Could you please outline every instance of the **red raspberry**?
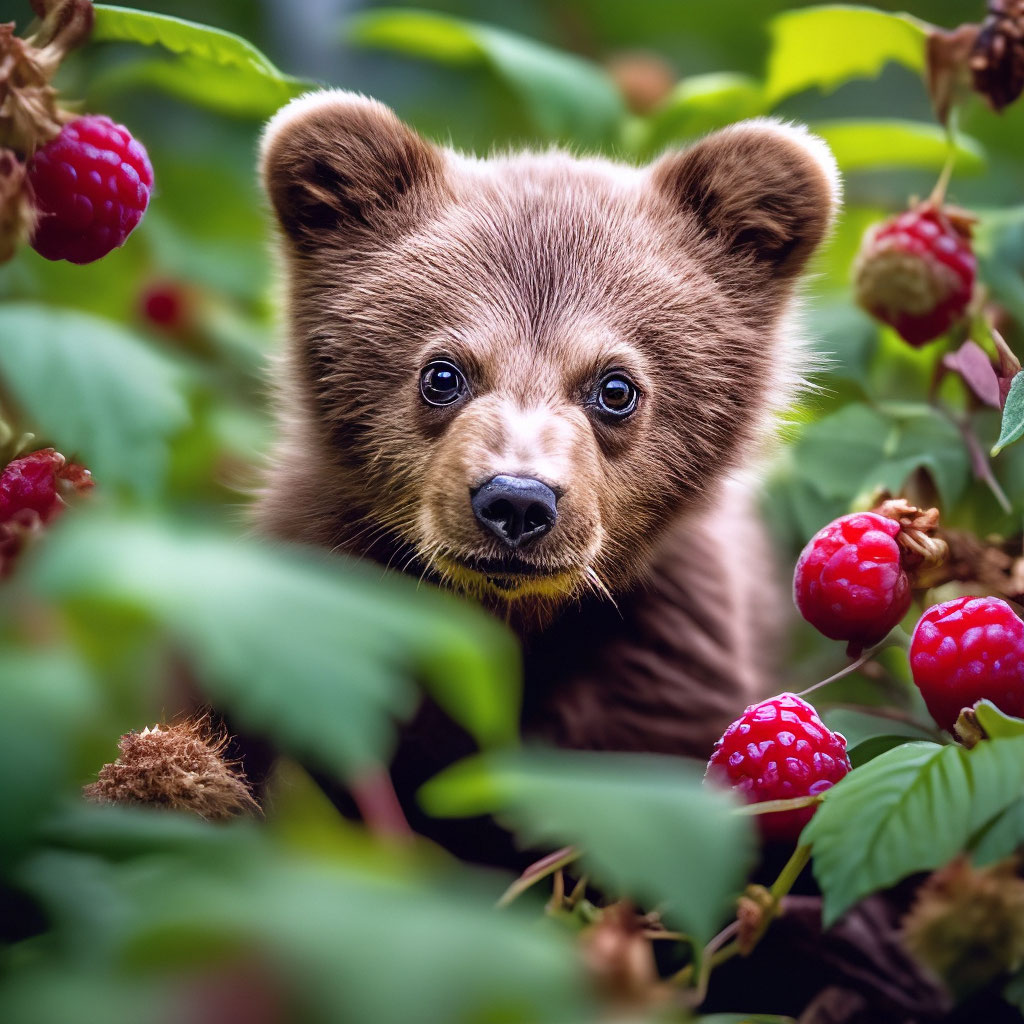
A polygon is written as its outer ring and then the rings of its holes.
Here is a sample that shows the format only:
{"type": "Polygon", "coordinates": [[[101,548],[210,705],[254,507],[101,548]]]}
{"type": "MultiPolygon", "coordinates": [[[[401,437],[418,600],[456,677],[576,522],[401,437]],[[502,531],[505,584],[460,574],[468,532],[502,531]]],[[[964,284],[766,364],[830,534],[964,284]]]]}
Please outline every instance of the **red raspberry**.
{"type": "Polygon", "coordinates": [[[81,465],[67,462],[63,456],[50,447],[29,454],[9,463],[0,474],[0,523],[6,523],[17,518],[37,518],[47,524],[58,514],[65,504],[60,492],[62,482],[74,490],[83,490],[92,486],[91,475],[81,465]]]}
{"type": "Polygon", "coordinates": [[[986,697],[1007,714],[1024,718],[1024,624],[1007,603],[997,598],[967,596],[929,607],[918,623],[911,642],[910,661],[914,681],[920,690],[930,713],[939,726],[951,731],[962,709],[986,697]]]}
{"type": "MultiPolygon", "coordinates": [[[[811,705],[791,693],[785,693],[747,708],[742,717],[731,724],[716,745],[708,764],[706,777],[716,778],[732,786],[751,804],[820,794],[844,777],[851,768],[843,736],[826,728],[811,705]]],[[[765,839],[795,841],[817,808],[812,807],[760,815],[758,819],[765,839]]]]}
{"type": "Polygon", "coordinates": [[[31,244],[44,258],[82,264],[93,262],[123,244],[148,206],[154,175],[145,149],[123,126],[115,125],[107,116],[89,115],[66,124],[59,135],[35,153],[29,165],[28,180],[38,218],[31,244]]]}
{"type": "Polygon", "coordinates": [[[794,576],[794,600],[803,617],[828,638],[849,641],[849,653],[855,657],[861,649],[879,642],[906,614],[912,598],[910,582],[901,562],[901,550],[895,539],[901,528],[897,521],[874,513],[857,513],[838,518],[816,534],[805,547],[796,565],[794,576]]]}
{"type": "Polygon", "coordinates": [[[972,296],[977,264],[971,248],[968,223],[965,218],[949,213],[929,201],[874,227],[866,233],[854,268],[855,288],[858,302],[874,316],[893,327],[910,345],[919,346],[940,336],[962,317],[972,296]]]}

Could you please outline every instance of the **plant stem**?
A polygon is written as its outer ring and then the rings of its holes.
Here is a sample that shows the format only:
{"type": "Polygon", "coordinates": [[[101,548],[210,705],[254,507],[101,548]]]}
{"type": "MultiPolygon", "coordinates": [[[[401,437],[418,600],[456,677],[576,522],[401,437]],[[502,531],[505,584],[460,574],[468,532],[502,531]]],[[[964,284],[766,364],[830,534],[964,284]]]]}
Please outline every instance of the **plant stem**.
{"type": "MultiPolygon", "coordinates": [[[[708,943],[700,954],[698,979],[694,994],[696,1007],[704,1001],[712,969],[739,954],[748,955],[762,938],[774,918],[778,916],[783,899],[790,891],[809,861],[811,853],[810,845],[797,846],[769,891],[773,903],[765,911],[757,929],[751,938],[743,943],[738,939],[721,946],[739,931],[739,921],[734,921],[708,943]]],[[[679,985],[688,984],[694,973],[694,963],[690,963],[670,978],[669,983],[679,985]]]]}
{"type": "Polygon", "coordinates": [[[504,907],[511,903],[521,894],[538,882],[560,870],[580,857],[580,851],[574,847],[565,847],[557,850],[531,865],[525,870],[517,880],[512,883],[498,901],[497,907],[504,907]]]}
{"type": "Polygon", "coordinates": [[[363,773],[349,784],[349,789],[367,829],[377,837],[407,842],[413,840],[414,834],[405,817],[388,771],[385,766],[377,766],[363,773]]]}

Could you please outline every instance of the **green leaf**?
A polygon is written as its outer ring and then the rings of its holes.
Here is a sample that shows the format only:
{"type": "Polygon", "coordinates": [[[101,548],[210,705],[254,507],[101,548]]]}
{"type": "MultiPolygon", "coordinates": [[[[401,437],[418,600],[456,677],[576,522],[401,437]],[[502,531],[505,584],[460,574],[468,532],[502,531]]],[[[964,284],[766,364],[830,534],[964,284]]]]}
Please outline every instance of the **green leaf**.
{"type": "Polygon", "coordinates": [[[732,123],[764,113],[766,106],[761,84],[748,76],[732,73],[711,73],[683,79],[658,109],[645,119],[637,119],[632,130],[633,147],[641,156],[648,156],[671,143],[685,142],[732,123]]]}
{"type": "Polygon", "coordinates": [[[428,813],[440,816],[470,816],[494,811],[509,821],[526,845],[579,845],[584,851],[584,861],[601,883],[648,906],[666,903],[666,914],[701,942],[715,934],[731,900],[741,888],[754,846],[750,821],[734,813],[732,796],[702,784],[702,768],[691,761],[658,756],[533,750],[511,754],[493,755],[465,760],[427,783],[419,796],[428,813]]]}
{"type": "Polygon", "coordinates": [[[877,76],[887,63],[895,61],[915,71],[924,72],[927,25],[906,14],[890,14],[873,8],[848,5],[827,5],[784,12],[770,21],[772,47],[768,62],[766,91],[773,106],[787,96],[812,87],[827,92],[854,78],[877,76]]]}
{"type": "Polygon", "coordinates": [[[984,741],[972,749],[921,742],[910,743],[887,752],[851,772],[828,793],[800,839],[813,847],[814,872],[824,895],[824,920],[828,927],[853,904],[870,893],[889,886],[912,873],[942,866],[965,847],[978,829],[1019,797],[1024,785],[1024,736],[984,741]]]}
{"type": "Polygon", "coordinates": [[[518,658],[513,639],[498,623],[468,604],[367,567],[305,552],[196,532],[179,532],[144,521],[114,521],[80,513],[50,540],[34,568],[34,582],[45,595],[87,606],[93,616],[104,604],[135,608],[165,628],[196,662],[201,687],[219,707],[230,711],[243,728],[272,737],[284,749],[348,776],[388,759],[393,741],[393,718],[409,716],[417,703],[413,679],[421,679],[440,703],[482,744],[513,741],[518,723],[518,658]]]}
{"type": "Polygon", "coordinates": [[[1011,383],[1004,407],[999,439],[992,450],[992,455],[996,455],[1004,448],[1024,436],[1024,369],[1015,375],[1011,383]]]}
{"type": "Polygon", "coordinates": [[[835,413],[807,426],[793,451],[792,463],[797,473],[822,495],[847,502],[883,487],[897,493],[915,469],[923,467],[930,472],[944,501],[949,505],[954,504],[968,483],[970,467],[967,453],[958,429],[932,407],[921,403],[890,404],[879,411],[861,403],[851,403],[835,413]],[[843,459],[836,459],[836,451],[842,451],[843,459]]]}
{"type": "Polygon", "coordinates": [[[348,22],[348,37],[357,45],[390,50],[446,64],[488,67],[517,97],[540,135],[550,139],[571,139],[579,144],[592,145],[613,140],[625,116],[625,106],[619,92],[603,69],[576,55],[560,51],[506,30],[425,11],[406,9],[378,9],[362,13],[348,22]]]}
{"type": "Polygon", "coordinates": [[[1024,799],[1018,799],[984,826],[971,841],[971,859],[976,866],[986,866],[1011,855],[1024,845],[1024,799]]]}
{"type": "Polygon", "coordinates": [[[142,496],[151,496],[159,490],[167,471],[169,439],[187,423],[188,411],[181,390],[181,372],[139,338],[117,324],[90,315],[26,303],[10,303],[0,309],[0,375],[17,406],[26,414],[24,426],[61,449],[66,456],[79,458],[92,471],[98,487],[113,490],[120,486],[142,496]]]}
{"type": "Polygon", "coordinates": [[[837,707],[822,711],[822,718],[829,729],[842,733],[851,748],[868,740],[891,736],[907,739],[924,740],[935,740],[936,730],[917,723],[880,714],[873,714],[869,708],[859,709],[843,707],[837,707]]]}
{"type": "Polygon", "coordinates": [[[0,657],[0,778],[18,780],[16,784],[0,786],[0,870],[5,869],[33,843],[38,825],[51,810],[56,798],[65,790],[71,776],[71,753],[81,736],[86,721],[97,714],[97,696],[91,679],[80,664],[61,652],[18,652],[7,648],[0,657]]]}
{"type": "Polygon", "coordinates": [[[975,713],[979,724],[989,738],[996,738],[1024,736],[1024,719],[1008,715],[1003,712],[991,701],[984,699],[975,704],[975,713]]]}
{"type": "MultiPolygon", "coordinates": [[[[894,168],[942,169],[949,155],[949,146],[944,130],[935,124],[893,119],[845,119],[814,123],[813,130],[829,144],[841,169],[848,172],[894,168]]],[[[978,141],[958,133],[955,144],[956,168],[959,173],[974,173],[984,169],[986,161],[984,150],[978,141]]]]}
{"type": "MultiPolygon", "coordinates": [[[[60,978],[87,966],[107,982],[106,999],[139,976],[159,982],[156,1008],[147,1003],[140,1021],[175,1019],[169,997],[180,1007],[183,976],[231,984],[243,969],[248,991],[271,1001],[282,1020],[409,1021],[442,1024],[458,1021],[534,1021],[552,1024],[593,1020],[571,936],[515,906],[500,914],[493,909],[493,884],[465,870],[450,881],[443,876],[425,879],[298,856],[273,848],[259,829],[206,828],[210,846],[185,843],[144,852],[153,836],[144,815],[109,807],[103,818],[122,838],[116,861],[66,850],[42,852],[23,873],[44,904],[59,941],[43,963],[60,978]],[[124,840],[136,826],[140,831],[139,856],[124,859],[124,840]]],[[[10,1015],[9,991],[0,987],[0,1015],[4,1020],[27,1019],[10,1015]]],[[[41,958],[22,961],[31,970],[41,958]]]]}
{"type": "Polygon", "coordinates": [[[223,112],[260,117],[269,115],[295,95],[314,87],[314,83],[286,76],[260,51],[246,40],[229,32],[170,16],[103,4],[94,4],[95,18],[91,42],[133,42],[148,46],[159,46],[177,56],[174,60],[159,59],[137,62],[114,69],[99,78],[98,91],[122,91],[142,85],[158,87],[190,102],[223,112]]]}

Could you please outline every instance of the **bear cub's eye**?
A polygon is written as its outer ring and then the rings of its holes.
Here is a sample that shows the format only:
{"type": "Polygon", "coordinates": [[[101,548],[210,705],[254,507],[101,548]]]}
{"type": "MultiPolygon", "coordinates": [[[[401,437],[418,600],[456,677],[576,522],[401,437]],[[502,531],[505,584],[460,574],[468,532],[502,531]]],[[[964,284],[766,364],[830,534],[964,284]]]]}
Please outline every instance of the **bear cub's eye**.
{"type": "Polygon", "coordinates": [[[446,360],[434,360],[427,364],[420,376],[420,391],[423,398],[428,404],[435,406],[444,406],[451,405],[463,396],[468,389],[464,374],[454,363],[446,360]]]}
{"type": "Polygon", "coordinates": [[[599,383],[596,396],[596,402],[602,413],[618,418],[624,418],[636,410],[639,399],[639,391],[630,379],[620,371],[614,371],[605,375],[599,383]]]}

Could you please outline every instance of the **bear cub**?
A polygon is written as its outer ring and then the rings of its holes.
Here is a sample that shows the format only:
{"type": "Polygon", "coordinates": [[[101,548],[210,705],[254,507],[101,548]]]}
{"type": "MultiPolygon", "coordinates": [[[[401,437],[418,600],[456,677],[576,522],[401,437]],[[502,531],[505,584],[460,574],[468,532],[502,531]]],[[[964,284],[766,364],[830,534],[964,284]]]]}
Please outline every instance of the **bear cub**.
{"type": "MultiPolygon", "coordinates": [[[[422,139],[377,101],[339,91],[321,91],[295,100],[273,117],[262,139],[261,176],[277,221],[286,289],[287,351],[277,374],[281,437],[257,515],[262,532],[367,558],[469,595],[510,623],[523,641],[525,670],[524,733],[574,748],[660,752],[705,757],[727,722],[769,689],[781,599],[753,507],[750,471],[773,428],[773,417],[793,399],[806,360],[792,316],[798,277],[831,225],[839,199],[838,172],[826,145],[802,129],[763,118],[738,124],[641,168],[557,150],[471,158],[422,139]]],[[[435,709],[425,708],[407,730],[394,765],[395,786],[412,823],[466,857],[505,859],[471,829],[423,820],[413,801],[417,785],[469,748],[435,709]]]]}

